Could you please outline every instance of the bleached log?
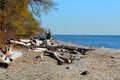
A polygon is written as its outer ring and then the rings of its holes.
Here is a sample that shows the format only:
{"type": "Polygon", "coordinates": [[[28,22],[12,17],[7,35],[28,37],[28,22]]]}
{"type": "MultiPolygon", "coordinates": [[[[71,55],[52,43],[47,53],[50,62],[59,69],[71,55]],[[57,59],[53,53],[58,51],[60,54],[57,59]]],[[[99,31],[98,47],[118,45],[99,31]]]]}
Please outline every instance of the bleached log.
{"type": "Polygon", "coordinates": [[[45,48],[36,48],[30,47],[32,48],[28,50],[32,50],[38,52],[43,52],[48,50],[45,48]]]}
{"type": "Polygon", "coordinates": [[[58,53],[54,52],[47,51],[47,52],[49,55],[51,57],[57,60],[58,64],[60,65],[64,63],[68,63],[68,64],[72,63],[75,58],[76,57],[74,57],[70,55],[71,56],[64,58],[66,57],[61,57],[58,53]]]}
{"type": "Polygon", "coordinates": [[[21,45],[25,47],[28,47],[32,44],[30,43],[26,43],[17,41],[16,44],[21,45]]]}
{"type": "Polygon", "coordinates": [[[51,40],[45,40],[47,45],[51,46],[51,40]]]}
{"type": "Polygon", "coordinates": [[[0,58],[3,62],[8,63],[12,62],[14,60],[22,55],[22,53],[18,51],[12,51],[13,47],[12,44],[10,47],[6,46],[5,47],[5,51],[1,51],[0,54],[1,54],[0,58]]]}
{"type": "Polygon", "coordinates": [[[21,45],[25,47],[27,47],[31,46],[31,43],[19,42],[21,41],[10,40],[10,43],[13,44],[21,45]]]}
{"type": "Polygon", "coordinates": [[[9,43],[11,44],[15,44],[19,41],[13,40],[9,40],[9,43]]]}
{"type": "Polygon", "coordinates": [[[23,55],[22,54],[20,51],[13,51],[12,54],[7,57],[5,56],[7,55],[2,54],[1,57],[2,62],[9,63],[10,63],[17,58],[23,55]]]}
{"type": "Polygon", "coordinates": [[[31,44],[37,46],[41,46],[39,45],[43,44],[43,41],[36,39],[32,40],[31,39],[31,44]]]}
{"type": "Polygon", "coordinates": [[[1,58],[2,62],[6,63],[10,63],[11,61],[8,56],[6,59],[6,56],[3,54],[2,53],[0,60],[1,58]]]}
{"type": "Polygon", "coordinates": [[[65,49],[69,51],[69,52],[73,52],[77,54],[78,53],[82,53],[80,54],[85,55],[86,52],[91,50],[95,50],[93,49],[87,48],[83,48],[72,46],[66,46],[62,45],[54,46],[42,46],[42,45],[39,47],[43,48],[47,48],[48,50],[52,50],[50,49],[54,50],[61,49],[65,49]]]}
{"type": "Polygon", "coordinates": [[[26,43],[14,40],[10,40],[10,43],[13,44],[17,44],[22,45],[26,43]]]}
{"type": "Polygon", "coordinates": [[[22,46],[28,47],[31,46],[31,43],[27,43],[22,46]]]}
{"type": "Polygon", "coordinates": [[[31,47],[29,50],[35,51],[40,53],[41,60],[43,57],[44,52],[49,51],[45,48],[35,48],[31,47]]]}
{"type": "Polygon", "coordinates": [[[94,50],[92,49],[87,48],[89,49],[85,48],[83,48],[72,46],[58,45],[52,45],[52,44],[51,40],[45,40],[46,44],[45,42],[45,45],[42,45],[44,42],[40,40],[36,39],[34,39],[30,41],[32,43],[26,43],[18,41],[11,40],[10,42],[13,43],[25,46],[26,47],[28,47],[32,45],[38,47],[43,48],[47,48],[49,50],[55,50],[59,49],[59,48],[68,50],[70,53],[77,53],[75,54],[82,53],[80,54],[85,55],[86,52],[90,50],[94,50]]]}
{"type": "Polygon", "coordinates": [[[16,44],[22,45],[26,45],[25,44],[24,42],[16,41],[16,44]]]}
{"type": "Polygon", "coordinates": [[[30,39],[19,39],[20,42],[29,43],[30,43],[30,39]]]}
{"type": "Polygon", "coordinates": [[[75,50],[73,50],[73,53],[77,54],[81,53],[75,50]]]}
{"type": "Polygon", "coordinates": [[[13,46],[11,44],[10,47],[8,47],[7,44],[3,50],[2,48],[2,52],[6,57],[6,58],[12,54],[12,52],[13,46]]]}
{"type": "Polygon", "coordinates": [[[60,65],[64,63],[64,59],[63,61],[58,55],[58,53],[54,52],[47,52],[50,56],[51,57],[57,60],[58,61],[58,65],[59,63],[60,65]]]}

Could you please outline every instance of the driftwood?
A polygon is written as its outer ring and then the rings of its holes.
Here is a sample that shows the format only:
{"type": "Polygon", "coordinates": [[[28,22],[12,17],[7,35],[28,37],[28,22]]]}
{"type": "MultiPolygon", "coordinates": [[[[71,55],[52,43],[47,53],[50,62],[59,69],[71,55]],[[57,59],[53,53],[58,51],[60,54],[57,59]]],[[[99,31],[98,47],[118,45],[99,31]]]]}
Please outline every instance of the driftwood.
{"type": "Polygon", "coordinates": [[[55,45],[54,42],[50,40],[47,40],[47,39],[43,41],[41,40],[36,39],[32,40],[25,40],[21,39],[20,41],[16,41],[14,40],[8,41],[14,44],[18,44],[26,47],[30,49],[28,50],[31,50],[36,51],[41,53],[40,58],[43,58],[43,56],[45,53],[49,54],[49,56],[55,59],[56,61],[57,59],[58,64],[68,63],[68,64],[72,63],[75,58],[75,57],[71,55],[72,54],[77,54],[81,53],[82,55],[86,55],[84,54],[88,51],[93,50],[95,49],[88,48],[84,48],[73,46],[58,45],[57,42],[55,45]],[[60,56],[57,52],[54,52],[59,50],[64,50],[62,52],[72,53],[68,56],[69,57],[64,57],[60,56]],[[52,45],[53,43],[54,45],[52,45]]]}
{"type": "Polygon", "coordinates": [[[1,54],[0,58],[3,62],[8,63],[12,62],[14,60],[22,55],[23,54],[19,51],[12,51],[13,47],[11,44],[10,47],[6,46],[5,47],[4,49],[0,51],[0,56],[1,54]]]}
{"type": "Polygon", "coordinates": [[[12,52],[13,46],[11,44],[9,48],[7,45],[6,45],[4,49],[1,50],[2,52],[5,56],[5,58],[6,58],[12,54],[12,52]]]}
{"type": "Polygon", "coordinates": [[[66,57],[61,57],[58,53],[54,52],[47,51],[47,52],[49,55],[51,57],[57,60],[58,64],[60,65],[64,63],[68,63],[68,64],[72,63],[75,58],[75,56],[74,58],[71,54],[69,57],[65,58],[66,57]]]}
{"type": "Polygon", "coordinates": [[[42,46],[38,46],[42,48],[47,48],[49,50],[54,50],[52,51],[59,49],[65,49],[72,53],[79,54],[77,53],[82,53],[80,54],[85,55],[86,52],[91,50],[95,50],[93,49],[88,49],[90,48],[86,49],[88,48],[83,48],[72,46],[66,46],[62,45],[54,46],[46,46],[40,45],[42,46]]]}
{"type": "Polygon", "coordinates": [[[58,45],[54,45],[56,46],[51,45],[51,41],[50,40],[44,41],[47,43],[43,44],[44,42],[40,40],[36,39],[37,40],[31,40],[30,43],[26,43],[24,43],[28,41],[29,42],[29,40],[25,41],[26,40],[20,40],[24,42],[22,42],[13,40],[8,41],[14,44],[17,44],[22,45],[28,48],[33,47],[46,48],[49,50],[54,50],[52,51],[59,49],[65,49],[69,51],[71,53],[76,53],[74,54],[82,53],[80,54],[85,55],[86,52],[91,50],[95,50],[94,49],[88,48],[83,48],[72,46],[58,45]]]}

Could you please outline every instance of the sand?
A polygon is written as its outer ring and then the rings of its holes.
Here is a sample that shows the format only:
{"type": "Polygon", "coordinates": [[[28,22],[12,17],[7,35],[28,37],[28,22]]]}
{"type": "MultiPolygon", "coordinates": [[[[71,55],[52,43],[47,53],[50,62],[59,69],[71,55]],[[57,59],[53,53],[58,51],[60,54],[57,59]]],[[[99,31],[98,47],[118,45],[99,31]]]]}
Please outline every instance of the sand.
{"type": "MultiPolygon", "coordinates": [[[[75,59],[72,64],[69,64],[57,65],[57,61],[54,59],[48,56],[44,56],[43,59],[41,59],[36,62],[34,62],[36,56],[40,55],[40,53],[39,52],[29,51],[28,49],[19,47],[17,47],[13,49],[19,51],[21,51],[23,54],[23,56],[18,58],[13,62],[10,65],[7,69],[0,67],[0,80],[120,80],[120,50],[111,49],[103,48],[95,48],[95,50],[89,51],[85,54],[87,55],[75,54],[71,54],[75,56],[75,59]]],[[[59,43],[62,44],[72,46],[79,46],[74,44],[62,42],[59,43]]],[[[84,46],[80,46],[81,47],[83,47],[84,46]]]]}

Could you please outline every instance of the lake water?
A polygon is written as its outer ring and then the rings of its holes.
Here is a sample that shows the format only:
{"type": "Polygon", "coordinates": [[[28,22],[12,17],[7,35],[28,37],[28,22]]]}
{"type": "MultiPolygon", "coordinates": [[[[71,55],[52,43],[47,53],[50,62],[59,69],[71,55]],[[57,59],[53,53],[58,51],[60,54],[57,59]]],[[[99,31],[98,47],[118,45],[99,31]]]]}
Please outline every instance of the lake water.
{"type": "Polygon", "coordinates": [[[53,36],[55,40],[63,41],[68,42],[69,42],[81,45],[86,46],[92,46],[101,48],[102,47],[107,48],[120,49],[120,35],[55,35],[53,36]]]}

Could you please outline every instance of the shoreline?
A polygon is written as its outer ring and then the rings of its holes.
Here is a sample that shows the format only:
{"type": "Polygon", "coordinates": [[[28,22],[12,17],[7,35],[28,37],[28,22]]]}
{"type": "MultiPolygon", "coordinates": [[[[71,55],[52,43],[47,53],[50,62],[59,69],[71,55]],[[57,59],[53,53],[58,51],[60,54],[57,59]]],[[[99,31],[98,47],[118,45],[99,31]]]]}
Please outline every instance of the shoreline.
{"type": "MultiPolygon", "coordinates": [[[[95,50],[89,51],[84,55],[80,54],[70,54],[75,56],[75,59],[72,64],[69,64],[57,65],[57,61],[54,59],[48,56],[45,56],[40,60],[35,63],[32,63],[36,56],[40,55],[40,53],[39,52],[29,51],[28,49],[21,47],[22,48],[17,47],[13,49],[19,51],[20,51],[23,53],[22,57],[20,57],[13,62],[7,69],[1,68],[0,69],[1,72],[0,73],[1,74],[0,79],[6,80],[17,80],[22,78],[22,80],[43,80],[91,80],[89,79],[96,80],[94,79],[101,80],[106,80],[104,79],[111,80],[118,80],[120,79],[119,75],[120,69],[120,50],[111,49],[107,48],[95,48],[95,50]],[[86,74],[83,74],[82,76],[83,71],[84,73],[86,70],[86,74]]],[[[83,46],[82,46],[70,43],[60,41],[60,44],[63,45],[73,46],[80,47],[85,47],[83,46]]],[[[68,53],[64,53],[64,55],[68,55],[68,53]]],[[[61,52],[60,53],[61,55],[61,52]]]]}
{"type": "Polygon", "coordinates": [[[78,35],[74,36],[68,35],[69,36],[62,35],[60,36],[54,36],[55,41],[56,40],[59,40],[67,42],[71,42],[72,43],[81,45],[86,46],[91,46],[99,48],[104,47],[104,48],[119,49],[120,51],[120,43],[119,45],[120,37],[118,36],[109,36],[95,35],[96,36],[88,35],[78,35]]]}
{"type": "Polygon", "coordinates": [[[102,49],[107,49],[110,50],[108,49],[113,50],[120,50],[120,49],[112,48],[102,47],[90,46],[86,46],[75,43],[62,41],[58,40],[54,40],[57,41],[58,41],[65,44],[66,43],[69,45],[76,46],[80,47],[89,48],[102,49]]]}

